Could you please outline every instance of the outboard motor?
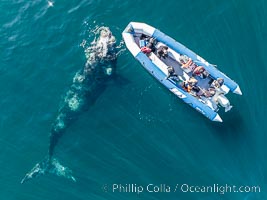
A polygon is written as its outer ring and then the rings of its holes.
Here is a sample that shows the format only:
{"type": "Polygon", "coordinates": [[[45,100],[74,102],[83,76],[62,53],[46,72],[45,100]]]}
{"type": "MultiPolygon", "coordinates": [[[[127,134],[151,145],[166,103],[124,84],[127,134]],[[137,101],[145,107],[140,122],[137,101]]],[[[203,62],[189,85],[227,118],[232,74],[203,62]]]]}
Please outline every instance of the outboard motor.
{"type": "Polygon", "coordinates": [[[221,95],[220,93],[217,97],[217,101],[221,106],[225,108],[225,112],[227,112],[231,110],[232,106],[231,107],[229,100],[224,96],[225,95],[221,93],[221,95]]]}

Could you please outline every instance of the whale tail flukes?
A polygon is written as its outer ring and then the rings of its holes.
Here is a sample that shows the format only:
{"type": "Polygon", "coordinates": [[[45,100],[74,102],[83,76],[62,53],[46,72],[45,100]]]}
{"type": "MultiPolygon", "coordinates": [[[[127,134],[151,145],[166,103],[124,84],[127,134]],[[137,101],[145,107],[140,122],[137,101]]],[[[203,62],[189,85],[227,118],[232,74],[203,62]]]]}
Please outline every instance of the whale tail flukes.
{"type": "Polygon", "coordinates": [[[60,176],[73,180],[75,183],[76,181],[77,180],[73,177],[72,172],[70,169],[61,165],[57,159],[53,158],[50,159],[49,156],[42,161],[36,164],[25,176],[21,181],[21,185],[22,184],[31,179],[34,178],[38,177],[42,175],[49,174],[47,173],[58,175],[56,176],[60,176]]]}

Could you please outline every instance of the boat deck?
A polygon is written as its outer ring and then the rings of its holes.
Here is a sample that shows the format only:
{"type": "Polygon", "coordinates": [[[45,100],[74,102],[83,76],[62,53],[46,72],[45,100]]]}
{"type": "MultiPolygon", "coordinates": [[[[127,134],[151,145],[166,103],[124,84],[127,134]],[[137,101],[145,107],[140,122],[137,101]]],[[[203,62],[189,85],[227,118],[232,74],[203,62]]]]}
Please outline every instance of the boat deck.
{"type": "MultiPolygon", "coordinates": [[[[179,76],[183,78],[183,80],[188,80],[191,76],[192,78],[192,72],[187,72],[181,68],[181,64],[176,60],[181,56],[179,54],[175,52],[171,49],[169,47],[168,52],[168,56],[165,60],[164,58],[160,59],[163,62],[168,66],[170,66],[174,67],[175,71],[175,73],[179,76]]],[[[205,78],[202,78],[198,76],[194,76],[195,79],[197,79],[198,83],[197,85],[201,88],[204,89],[208,89],[210,86],[210,81],[211,83],[213,79],[209,77],[205,78]]],[[[162,45],[164,45],[161,43],[157,45],[157,48],[162,45]]]]}
{"type": "MultiPolygon", "coordinates": [[[[152,60],[153,63],[161,69],[162,72],[166,74],[166,78],[168,74],[168,69],[167,71],[168,66],[172,66],[174,68],[175,72],[178,76],[180,79],[185,81],[192,77],[192,72],[187,72],[181,68],[181,64],[177,61],[179,59],[180,55],[169,47],[168,48],[168,57],[164,59],[165,58],[160,58],[156,55],[156,51],[147,56],[152,60]]],[[[210,87],[210,83],[211,83],[213,79],[209,77],[208,77],[204,79],[198,76],[194,76],[195,80],[196,78],[198,82],[197,84],[200,88],[204,89],[208,89],[210,87]]],[[[141,34],[136,34],[134,38],[135,41],[137,45],[139,45],[140,39],[141,34]]],[[[157,49],[164,44],[160,42],[159,41],[155,47],[157,49]]]]}

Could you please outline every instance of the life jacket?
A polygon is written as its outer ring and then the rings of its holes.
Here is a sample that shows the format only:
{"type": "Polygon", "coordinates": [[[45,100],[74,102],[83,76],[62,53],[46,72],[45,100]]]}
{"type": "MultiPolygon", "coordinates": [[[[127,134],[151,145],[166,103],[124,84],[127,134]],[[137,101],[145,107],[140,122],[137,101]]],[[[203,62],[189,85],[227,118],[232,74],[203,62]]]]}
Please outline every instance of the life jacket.
{"type": "Polygon", "coordinates": [[[147,54],[151,53],[151,49],[145,46],[141,48],[141,51],[146,54],[147,54]]]}
{"type": "Polygon", "coordinates": [[[193,74],[198,75],[198,76],[202,74],[204,70],[204,67],[200,66],[196,67],[193,71],[193,74]]]}
{"type": "Polygon", "coordinates": [[[191,88],[190,84],[184,82],[183,87],[183,88],[186,92],[190,92],[192,90],[192,86],[191,88]]]}
{"type": "Polygon", "coordinates": [[[187,66],[191,66],[193,63],[194,62],[190,59],[188,59],[188,61],[184,64],[187,66]]]}
{"type": "Polygon", "coordinates": [[[190,71],[193,71],[196,67],[194,63],[191,59],[189,59],[184,63],[182,63],[182,68],[185,69],[190,69],[190,71]]]}

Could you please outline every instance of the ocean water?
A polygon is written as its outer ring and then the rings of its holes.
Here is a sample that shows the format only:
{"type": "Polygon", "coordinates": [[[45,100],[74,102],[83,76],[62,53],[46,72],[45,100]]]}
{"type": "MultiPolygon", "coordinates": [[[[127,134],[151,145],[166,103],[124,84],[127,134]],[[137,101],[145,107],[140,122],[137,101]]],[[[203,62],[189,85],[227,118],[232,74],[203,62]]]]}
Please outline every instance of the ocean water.
{"type": "Polygon", "coordinates": [[[209,0],[129,1],[88,0],[74,1],[54,0],[51,6],[48,1],[42,0],[29,1],[25,0],[2,0],[0,4],[0,50],[1,63],[0,70],[0,95],[1,99],[0,126],[0,200],[48,200],[64,199],[68,200],[143,199],[149,200],[166,199],[212,200],[216,199],[259,200],[267,199],[266,191],[267,183],[266,173],[267,163],[266,137],[267,95],[265,81],[267,77],[266,55],[267,51],[267,1],[229,0],[225,1],[209,0]],[[122,31],[130,21],[140,21],[154,26],[182,43],[212,63],[217,64],[219,68],[240,85],[244,96],[228,95],[234,107],[229,113],[220,112],[224,122],[220,124],[208,120],[170,93],[148,74],[123,46],[117,65],[117,72],[124,81],[112,82],[90,109],[73,124],[59,142],[55,154],[60,161],[72,169],[77,182],[75,183],[63,178],[50,175],[44,176],[21,185],[20,182],[26,172],[47,154],[49,132],[56,115],[60,102],[71,83],[76,71],[83,67],[86,61],[82,43],[89,44],[93,39],[93,30],[100,26],[109,26],[120,44],[122,31]],[[173,191],[176,184],[194,186],[224,185],[251,186],[260,186],[261,192],[237,193],[173,191]],[[141,186],[166,184],[171,187],[172,192],[151,192],[145,191],[141,193],[112,190],[114,184],[141,186]]]}

